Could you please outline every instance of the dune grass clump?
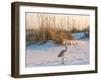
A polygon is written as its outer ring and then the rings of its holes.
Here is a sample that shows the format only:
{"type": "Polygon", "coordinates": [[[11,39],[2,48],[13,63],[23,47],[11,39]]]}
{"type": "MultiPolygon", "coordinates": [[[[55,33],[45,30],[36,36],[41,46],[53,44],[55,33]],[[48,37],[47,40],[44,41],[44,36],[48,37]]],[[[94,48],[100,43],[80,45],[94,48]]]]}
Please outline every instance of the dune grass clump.
{"type": "MultiPolygon", "coordinates": [[[[61,44],[66,40],[73,40],[73,36],[72,35],[73,33],[82,32],[87,32],[89,30],[88,27],[84,29],[82,27],[82,29],[79,27],[83,26],[78,19],[78,18],[75,17],[71,15],[56,15],[52,14],[54,15],[50,14],[27,14],[26,19],[26,43],[27,45],[32,44],[38,43],[41,44],[45,43],[49,40],[51,40],[55,42],[57,44],[61,44]],[[76,28],[78,27],[81,29],[76,28]]],[[[89,36],[89,33],[86,33],[87,36],[89,36]]],[[[78,15],[77,17],[79,17],[78,15]]],[[[85,23],[84,24],[85,26],[85,23]]]]}
{"type": "Polygon", "coordinates": [[[64,40],[72,40],[73,38],[71,33],[69,33],[66,31],[54,28],[46,27],[47,28],[42,27],[38,30],[26,30],[26,43],[27,45],[31,44],[38,43],[42,44],[48,41],[49,40],[53,40],[57,45],[57,43],[62,44],[64,40]]]}

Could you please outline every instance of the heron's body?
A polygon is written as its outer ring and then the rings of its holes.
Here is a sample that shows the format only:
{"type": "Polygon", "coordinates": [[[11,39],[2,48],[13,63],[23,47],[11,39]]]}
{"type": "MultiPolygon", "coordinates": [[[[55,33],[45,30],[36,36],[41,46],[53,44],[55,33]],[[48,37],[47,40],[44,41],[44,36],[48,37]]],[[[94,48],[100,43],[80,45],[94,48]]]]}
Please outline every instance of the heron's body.
{"type": "Polygon", "coordinates": [[[61,57],[65,55],[63,54],[67,51],[65,50],[63,50],[59,53],[61,54],[58,54],[58,57],[61,57]]]}
{"type": "Polygon", "coordinates": [[[64,64],[64,57],[66,50],[67,52],[67,46],[65,42],[65,49],[61,51],[58,55],[58,57],[62,57],[62,62],[60,63],[64,64]]]}
{"type": "Polygon", "coordinates": [[[58,55],[58,57],[60,57],[64,56],[64,54],[67,50],[67,46],[65,42],[65,49],[61,51],[58,55]]]}

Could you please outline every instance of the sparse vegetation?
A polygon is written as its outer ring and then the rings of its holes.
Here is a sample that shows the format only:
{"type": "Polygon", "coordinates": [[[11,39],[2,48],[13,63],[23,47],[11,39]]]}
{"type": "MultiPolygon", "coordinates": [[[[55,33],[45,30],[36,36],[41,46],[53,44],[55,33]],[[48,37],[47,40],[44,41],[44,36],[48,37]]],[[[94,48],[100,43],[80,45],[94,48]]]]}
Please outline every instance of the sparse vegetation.
{"type": "Polygon", "coordinates": [[[47,42],[48,40],[52,40],[56,43],[62,43],[65,39],[68,40],[66,39],[71,40],[73,39],[71,33],[67,33],[67,32],[62,30],[49,28],[43,28],[39,30],[27,30],[26,33],[26,44],[28,45],[32,43],[36,43],[39,42],[41,44],[47,42]]]}
{"type": "MultiPolygon", "coordinates": [[[[37,19],[35,23],[34,19],[32,23],[32,19],[30,22],[28,21],[26,21],[26,27],[29,27],[31,23],[31,28],[26,28],[26,45],[29,45],[33,43],[38,43],[42,44],[48,41],[48,40],[52,40],[56,43],[63,43],[64,40],[73,40],[72,33],[79,32],[89,32],[89,29],[87,28],[83,28],[85,29],[80,30],[75,27],[76,26],[75,19],[70,20],[70,16],[60,16],[59,20],[58,17],[54,15],[50,16],[52,15],[37,14],[39,15],[34,15],[36,18],[37,19]],[[38,25],[38,27],[37,27],[38,29],[32,28],[35,27],[38,25]],[[70,24],[70,21],[72,21],[72,24],[70,24]],[[70,28],[71,26],[71,30],[70,28]]],[[[32,16],[29,16],[32,18],[33,14],[32,16]]],[[[28,20],[27,17],[26,20],[28,20]]]]}

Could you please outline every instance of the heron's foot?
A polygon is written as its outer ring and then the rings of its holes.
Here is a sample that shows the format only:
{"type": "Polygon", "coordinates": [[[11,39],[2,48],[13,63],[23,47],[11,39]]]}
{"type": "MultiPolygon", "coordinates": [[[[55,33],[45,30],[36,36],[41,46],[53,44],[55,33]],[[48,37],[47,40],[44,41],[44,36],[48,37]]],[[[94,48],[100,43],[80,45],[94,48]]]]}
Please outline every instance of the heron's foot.
{"type": "Polygon", "coordinates": [[[64,63],[60,63],[64,65],[66,64],[64,63]]]}
{"type": "Polygon", "coordinates": [[[64,65],[65,63],[64,62],[60,63],[64,65]]]}

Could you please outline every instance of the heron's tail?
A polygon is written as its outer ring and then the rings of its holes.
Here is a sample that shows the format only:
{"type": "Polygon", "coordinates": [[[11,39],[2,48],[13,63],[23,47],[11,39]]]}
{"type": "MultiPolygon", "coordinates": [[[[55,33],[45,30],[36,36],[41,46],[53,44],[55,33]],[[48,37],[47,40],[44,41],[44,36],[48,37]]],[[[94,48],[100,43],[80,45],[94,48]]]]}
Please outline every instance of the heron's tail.
{"type": "Polygon", "coordinates": [[[58,53],[58,57],[61,57],[62,56],[61,52],[59,55],[58,53]]]}

